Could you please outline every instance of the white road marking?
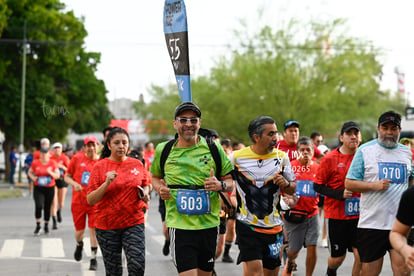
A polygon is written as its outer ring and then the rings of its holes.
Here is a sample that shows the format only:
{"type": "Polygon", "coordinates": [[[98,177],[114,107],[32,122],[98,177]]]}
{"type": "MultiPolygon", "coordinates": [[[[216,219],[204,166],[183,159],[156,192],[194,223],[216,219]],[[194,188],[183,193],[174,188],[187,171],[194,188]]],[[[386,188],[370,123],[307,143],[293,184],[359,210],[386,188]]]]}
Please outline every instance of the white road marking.
{"type": "Polygon", "coordinates": [[[65,254],[63,248],[63,243],[61,238],[43,238],[41,241],[41,256],[44,257],[65,257],[65,254]]]}
{"type": "Polygon", "coordinates": [[[7,239],[9,240],[5,240],[5,241],[2,248],[0,252],[0,258],[16,258],[21,256],[22,254],[23,249],[24,241],[23,239],[7,239]]]}

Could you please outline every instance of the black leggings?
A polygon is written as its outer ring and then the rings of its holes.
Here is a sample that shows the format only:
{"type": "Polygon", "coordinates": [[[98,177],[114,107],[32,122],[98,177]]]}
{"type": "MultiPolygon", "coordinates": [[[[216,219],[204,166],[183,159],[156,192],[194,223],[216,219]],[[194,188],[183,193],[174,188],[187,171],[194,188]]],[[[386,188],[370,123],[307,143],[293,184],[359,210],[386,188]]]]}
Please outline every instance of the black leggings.
{"type": "Polygon", "coordinates": [[[143,223],[125,229],[109,230],[104,230],[96,228],[96,235],[103,257],[106,273],[106,275],[116,276],[117,275],[122,275],[122,249],[124,249],[127,260],[128,275],[144,275],[145,269],[145,229],[143,223]]]}
{"type": "Polygon", "coordinates": [[[49,221],[50,217],[50,211],[55,192],[55,187],[44,187],[34,186],[34,191],[33,195],[35,203],[35,218],[39,220],[42,216],[42,210],[44,210],[44,221],[49,221]]]}

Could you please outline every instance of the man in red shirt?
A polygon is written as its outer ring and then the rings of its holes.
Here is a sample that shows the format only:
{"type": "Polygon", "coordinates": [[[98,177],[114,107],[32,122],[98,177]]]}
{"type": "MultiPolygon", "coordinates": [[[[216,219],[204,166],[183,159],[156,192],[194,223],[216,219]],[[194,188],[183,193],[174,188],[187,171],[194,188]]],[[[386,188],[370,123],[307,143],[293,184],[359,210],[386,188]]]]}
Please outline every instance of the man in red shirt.
{"type": "Polygon", "coordinates": [[[317,258],[317,244],[319,232],[318,208],[319,196],[315,191],[313,187],[313,182],[319,166],[316,162],[312,161],[314,145],[309,137],[301,137],[298,141],[298,158],[290,163],[295,174],[296,188],[296,196],[298,197],[296,205],[285,214],[285,229],[287,234],[289,247],[288,248],[288,262],[285,268],[282,272],[282,276],[292,275],[295,267],[295,261],[303,245],[307,248],[306,266],[306,275],[309,276],[313,274],[317,258]],[[288,214],[295,216],[297,220],[292,219],[288,214]]]}
{"type": "MultiPolygon", "coordinates": [[[[290,120],[284,123],[284,129],[283,136],[284,134],[284,139],[277,142],[276,148],[285,152],[288,154],[290,161],[292,161],[298,158],[297,145],[298,140],[300,135],[299,127],[300,123],[294,120],[290,120]]],[[[316,158],[316,162],[320,163],[320,161],[324,155],[319,151],[314,144],[314,157],[316,158]]]]}
{"type": "Polygon", "coordinates": [[[361,268],[361,264],[356,245],[357,226],[359,217],[359,200],[360,194],[351,192],[345,188],[345,178],[351,163],[360,143],[360,128],[357,123],[350,121],[344,123],[341,129],[340,136],[341,146],[328,153],[322,160],[315,180],[314,187],[315,191],[325,195],[324,210],[325,216],[328,220],[328,231],[330,255],[328,261],[327,276],[336,275],[336,271],[343,262],[345,258],[347,250],[354,253],[354,263],[352,275],[360,275],[361,268]]]}
{"type": "Polygon", "coordinates": [[[90,270],[97,270],[97,264],[96,257],[98,244],[95,232],[95,207],[89,205],[86,198],[89,179],[93,166],[99,161],[99,157],[97,153],[99,144],[97,138],[93,136],[89,136],[84,139],[83,152],[78,153],[73,156],[65,176],[64,181],[73,187],[72,200],[72,204],[71,209],[76,232],[75,233],[75,237],[77,244],[74,256],[75,260],[79,262],[82,258],[83,241],[86,224],[86,219],[88,216],[88,225],[90,238],[91,250],[90,270]]]}
{"type": "Polygon", "coordinates": [[[145,143],[144,147],[144,158],[147,160],[145,161],[149,160],[149,164],[146,164],[146,167],[149,169],[153,161],[154,157],[155,150],[154,145],[151,141],[149,141],[145,143]]]}

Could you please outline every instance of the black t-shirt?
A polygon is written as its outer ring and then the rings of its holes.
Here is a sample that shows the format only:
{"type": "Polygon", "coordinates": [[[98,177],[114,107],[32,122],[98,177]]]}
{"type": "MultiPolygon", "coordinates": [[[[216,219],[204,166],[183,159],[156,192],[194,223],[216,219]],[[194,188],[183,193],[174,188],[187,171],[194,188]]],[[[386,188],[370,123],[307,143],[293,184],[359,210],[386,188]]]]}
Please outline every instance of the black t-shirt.
{"type": "Polygon", "coordinates": [[[409,226],[413,226],[414,224],[414,218],[413,214],[414,210],[414,186],[412,186],[407,189],[403,194],[401,198],[396,218],[402,223],[409,226]]]}

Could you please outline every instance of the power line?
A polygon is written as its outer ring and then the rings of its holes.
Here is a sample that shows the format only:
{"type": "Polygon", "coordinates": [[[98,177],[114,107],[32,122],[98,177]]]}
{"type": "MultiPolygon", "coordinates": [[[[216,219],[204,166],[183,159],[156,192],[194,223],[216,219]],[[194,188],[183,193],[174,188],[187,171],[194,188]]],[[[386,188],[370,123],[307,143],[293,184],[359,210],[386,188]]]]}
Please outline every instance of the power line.
{"type": "MultiPolygon", "coordinates": [[[[84,44],[82,43],[84,42],[76,41],[54,40],[50,41],[44,40],[30,40],[29,39],[25,40],[26,45],[27,44],[31,44],[50,45],[73,45],[75,46],[84,44]]],[[[25,42],[21,39],[20,39],[0,38],[0,43],[7,44],[21,44],[25,42]]]]}

